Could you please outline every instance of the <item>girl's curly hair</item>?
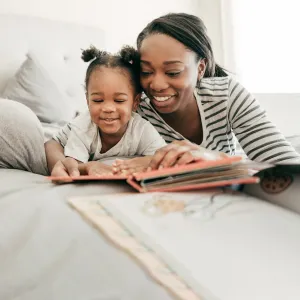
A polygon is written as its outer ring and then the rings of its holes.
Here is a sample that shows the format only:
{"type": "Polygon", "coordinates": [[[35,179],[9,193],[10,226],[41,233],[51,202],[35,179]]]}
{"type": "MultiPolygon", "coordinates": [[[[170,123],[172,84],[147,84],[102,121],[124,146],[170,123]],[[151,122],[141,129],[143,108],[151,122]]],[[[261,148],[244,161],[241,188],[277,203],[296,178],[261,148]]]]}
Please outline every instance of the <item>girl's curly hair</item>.
{"type": "Polygon", "coordinates": [[[126,70],[130,76],[131,82],[137,94],[141,92],[140,79],[140,61],[138,51],[132,47],[127,45],[122,47],[122,49],[116,54],[112,54],[98,49],[92,45],[88,49],[82,50],[82,55],[81,57],[84,62],[90,62],[86,72],[85,82],[86,90],[88,87],[89,79],[93,71],[97,68],[103,66],[109,68],[118,68],[126,70]]]}

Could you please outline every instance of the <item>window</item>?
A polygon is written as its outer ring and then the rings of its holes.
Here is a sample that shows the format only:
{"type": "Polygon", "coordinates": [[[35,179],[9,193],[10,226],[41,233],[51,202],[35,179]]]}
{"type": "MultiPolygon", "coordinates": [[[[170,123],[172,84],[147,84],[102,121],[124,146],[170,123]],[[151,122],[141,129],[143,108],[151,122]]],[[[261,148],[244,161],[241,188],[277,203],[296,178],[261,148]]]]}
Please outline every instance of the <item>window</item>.
{"type": "Polygon", "coordinates": [[[223,17],[227,10],[231,19],[231,27],[225,24],[229,17],[227,15],[224,25],[224,30],[233,30],[230,34],[224,32],[224,47],[227,52],[227,56],[231,62],[228,67],[233,66],[233,71],[241,83],[254,93],[300,93],[300,18],[299,14],[300,8],[300,0],[294,0],[277,1],[271,0],[224,0],[223,3],[223,17]],[[226,37],[231,39],[226,41],[226,37]]]}

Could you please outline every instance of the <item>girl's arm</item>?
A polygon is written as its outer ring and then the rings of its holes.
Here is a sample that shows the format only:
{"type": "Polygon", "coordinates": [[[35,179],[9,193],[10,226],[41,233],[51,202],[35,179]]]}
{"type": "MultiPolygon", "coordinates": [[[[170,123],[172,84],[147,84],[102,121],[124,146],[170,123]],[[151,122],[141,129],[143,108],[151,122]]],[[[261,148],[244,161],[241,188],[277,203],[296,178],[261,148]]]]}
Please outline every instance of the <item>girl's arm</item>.
{"type": "Polygon", "coordinates": [[[47,161],[48,168],[51,175],[54,176],[62,176],[62,177],[71,175],[72,176],[76,176],[80,175],[78,162],[74,159],[70,157],[65,157],[64,153],[64,149],[59,143],[52,139],[45,143],[45,149],[47,161]]]}
{"type": "Polygon", "coordinates": [[[65,159],[66,158],[64,154],[64,149],[59,143],[52,139],[45,143],[45,149],[47,161],[48,168],[50,173],[52,172],[53,168],[57,162],[57,161],[61,161],[65,159]]]}

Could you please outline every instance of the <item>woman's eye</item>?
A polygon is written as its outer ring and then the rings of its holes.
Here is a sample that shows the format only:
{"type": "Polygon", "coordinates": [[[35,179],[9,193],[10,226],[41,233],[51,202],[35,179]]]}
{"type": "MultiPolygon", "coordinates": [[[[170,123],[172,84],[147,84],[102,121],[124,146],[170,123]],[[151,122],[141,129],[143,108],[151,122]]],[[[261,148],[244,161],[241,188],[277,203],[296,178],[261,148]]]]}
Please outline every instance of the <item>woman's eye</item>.
{"type": "Polygon", "coordinates": [[[152,72],[148,71],[141,71],[141,76],[148,76],[152,74],[152,72]]]}
{"type": "Polygon", "coordinates": [[[122,103],[126,101],[127,100],[117,99],[116,98],[115,102],[120,103],[122,103]]]}
{"type": "Polygon", "coordinates": [[[179,75],[181,72],[182,71],[179,71],[175,72],[167,72],[166,74],[171,77],[175,77],[179,75]]]}
{"type": "Polygon", "coordinates": [[[92,101],[96,103],[100,103],[104,101],[101,99],[93,99],[92,101]]]}

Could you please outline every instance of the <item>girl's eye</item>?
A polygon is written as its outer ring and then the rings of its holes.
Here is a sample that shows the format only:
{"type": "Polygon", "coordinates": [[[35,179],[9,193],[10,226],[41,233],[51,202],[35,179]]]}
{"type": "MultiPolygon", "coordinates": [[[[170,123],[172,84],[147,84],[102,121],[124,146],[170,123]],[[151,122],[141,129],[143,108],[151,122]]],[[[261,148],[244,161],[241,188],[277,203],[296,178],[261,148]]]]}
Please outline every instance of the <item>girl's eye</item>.
{"type": "Polygon", "coordinates": [[[93,99],[92,101],[96,103],[100,103],[104,101],[101,99],[93,99]]]}
{"type": "Polygon", "coordinates": [[[175,72],[167,72],[166,74],[171,77],[175,77],[179,75],[181,72],[182,71],[179,71],[175,72]]]}
{"type": "Polygon", "coordinates": [[[145,77],[150,75],[153,73],[149,71],[141,71],[141,76],[145,76],[145,77]]]}
{"type": "Polygon", "coordinates": [[[126,101],[127,100],[117,99],[116,98],[115,102],[120,103],[122,103],[126,101]]]}

